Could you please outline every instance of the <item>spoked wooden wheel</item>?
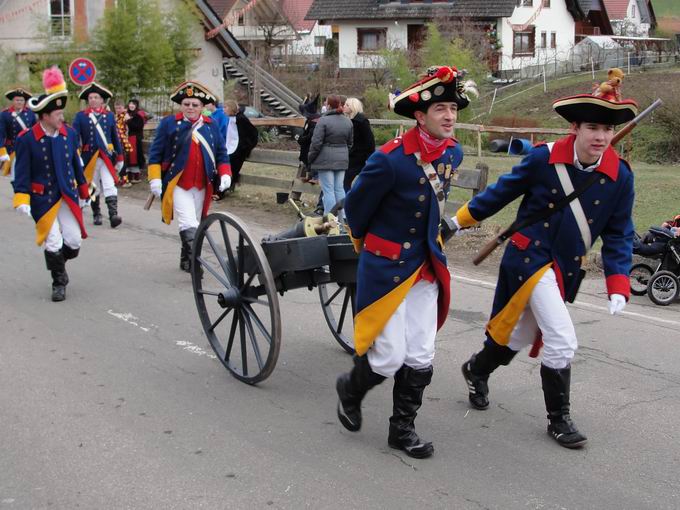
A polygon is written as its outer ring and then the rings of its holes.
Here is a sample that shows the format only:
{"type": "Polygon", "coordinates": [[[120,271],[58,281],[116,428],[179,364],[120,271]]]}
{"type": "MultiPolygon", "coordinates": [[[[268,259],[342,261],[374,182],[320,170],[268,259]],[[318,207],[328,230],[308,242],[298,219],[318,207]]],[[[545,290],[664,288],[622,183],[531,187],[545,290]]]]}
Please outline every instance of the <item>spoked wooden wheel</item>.
{"type": "Polygon", "coordinates": [[[234,215],[219,212],[211,214],[202,221],[197,230],[192,257],[192,281],[197,308],[204,331],[216,355],[234,377],[249,384],[254,384],[267,378],[273,371],[279,354],[281,339],[281,326],[280,311],[274,279],[268,262],[259,243],[251,237],[242,221],[234,215]]]}
{"type": "Polygon", "coordinates": [[[354,325],[356,284],[352,283],[327,283],[318,286],[321,305],[324,316],[333,336],[343,349],[352,355],[354,352],[354,333],[353,329],[354,325]]]}

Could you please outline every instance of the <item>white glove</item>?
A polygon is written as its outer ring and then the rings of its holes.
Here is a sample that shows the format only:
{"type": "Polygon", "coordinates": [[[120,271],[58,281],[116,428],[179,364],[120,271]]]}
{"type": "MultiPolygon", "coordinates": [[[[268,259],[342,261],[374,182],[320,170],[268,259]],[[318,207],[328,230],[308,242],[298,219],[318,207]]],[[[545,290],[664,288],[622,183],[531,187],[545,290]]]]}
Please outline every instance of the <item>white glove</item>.
{"type": "Polygon", "coordinates": [[[79,207],[82,209],[90,205],[91,201],[91,199],[90,198],[86,199],[79,198],[79,207]]]}
{"type": "Polygon", "coordinates": [[[453,216],[451,219],[457,228],[456,233],[455,231],[454,236],[458,236],[465,235],[469,229],[465,228],[465,229],[461,227],[459,222],[458,221],[456,216],[453,216]]]}
{"type": "Polygon", "coordinates": [[[5,154],[1,156],[0,157],[0,163],[4,163],[5,161],[9,161],[10,158],[9,155],[5,154]]]}
{"type": "Polygon", "coordinates": [[[162,189],[162,183],[161,179],[151,179],[150,182],[150,190],[158,199],[161,195],[162,189]]]}
{"type": "Polygon", "coordinates": [[[616,315],[623,311],[626,305],[626,300],[624,296],[619,294],[612,294],[609,299],[609,310],[611,315],[616,315]]]}
{"type": "Polygon", "coordinates": [[[117,173],[120,173],[124,165],[124,161],[118,161],[115,165],[115,169],[117,173]]]}
{"type": "Polygon", "coordinates": [[[16,211],[21,214],[24,214],[30,217],[31,215],[31,209],[30,205],[24,204],[22,204],[16,207],[16,211]]]}
{"type": "Polygon", "coordinates": [[[222,192],[228,189],[231,185],[231,176],[227,175],[222,175],[220,180],[220,184],[218,189],[221,193],[222,192]]]}

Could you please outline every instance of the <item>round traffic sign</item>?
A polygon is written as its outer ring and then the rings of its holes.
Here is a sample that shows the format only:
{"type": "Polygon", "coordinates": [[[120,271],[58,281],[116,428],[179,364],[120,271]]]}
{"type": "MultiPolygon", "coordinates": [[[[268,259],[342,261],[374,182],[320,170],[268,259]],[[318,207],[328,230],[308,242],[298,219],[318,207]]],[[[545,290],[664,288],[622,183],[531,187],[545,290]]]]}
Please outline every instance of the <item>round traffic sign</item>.
{"type": "Polygon", "coordinates": [[[86,58],[78,58],[73,60],[69,66],[69,76],[73,83],[80,86],[86,86],[94,81],[96,74],[96,69],[93,62],[86,58]]]}

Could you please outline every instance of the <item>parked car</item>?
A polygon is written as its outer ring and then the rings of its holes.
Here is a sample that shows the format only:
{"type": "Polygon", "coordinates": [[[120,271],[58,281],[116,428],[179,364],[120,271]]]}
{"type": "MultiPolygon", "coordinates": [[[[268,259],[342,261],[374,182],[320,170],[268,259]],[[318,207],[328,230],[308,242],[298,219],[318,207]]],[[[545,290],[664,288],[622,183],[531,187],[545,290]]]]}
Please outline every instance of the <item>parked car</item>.
{"type": "MultiPolygon", "coordinates": [[[[297,141],[303,132],[303,128],[295,126],[257,126],[258,130],[268,132],[270,136],[275,137],[282,135],[287,136],[297,141]]],[[[240,105],[241,110],[247,118],[260,118],[267,117],[263,113],[251,106],[247,105],[240,105]]]]}

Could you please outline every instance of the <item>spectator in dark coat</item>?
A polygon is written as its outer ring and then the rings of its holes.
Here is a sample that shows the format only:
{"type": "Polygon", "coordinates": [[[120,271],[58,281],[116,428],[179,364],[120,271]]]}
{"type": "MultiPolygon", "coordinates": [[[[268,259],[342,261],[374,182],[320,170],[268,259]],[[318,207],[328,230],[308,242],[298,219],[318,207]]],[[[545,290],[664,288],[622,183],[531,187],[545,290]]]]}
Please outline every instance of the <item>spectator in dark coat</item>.
{"type": "Polygon", "coordinates": [[[328,214],[335,205],[346,196],[343,186],[343,179],[349,163],[349,150],[352,146],[353,140],[353,129],[351,121],[343,115],[342,105],[338,96],[332,95],[327,98],[328,110],[318,121],[313,133],[311,145],[308,154],[308,160],[310,167],[318,172],[323,195],[324,214],[328,214]]]}
{"type": "Polygon", "coordinates": [[[139,105],[139,100],[133,98],[129,100],[125,119],[127,126],[127,134],[129,142],[131,146],[131,151],[126,154],[126,164],[128,177],[130,183],[137,183],[141,182],[141,171],[145,168],[146,164],[143,148],[143,130],[145,122],[145,118],[140,114],[139,105]]]}
{"type": "Polygon", "coordinates": [[[365,164],[367,159],[375,150],[375,141],[369,121],[363,113],[363,106],[360,100],[351,96],[345,102],[343,109],[344,114],[351,119],[353,127],[354,141],[349,153],[349,162],[348,169],[345,174],[343,185],[346,192],[350,189],[353,181],[365,164]]]}

